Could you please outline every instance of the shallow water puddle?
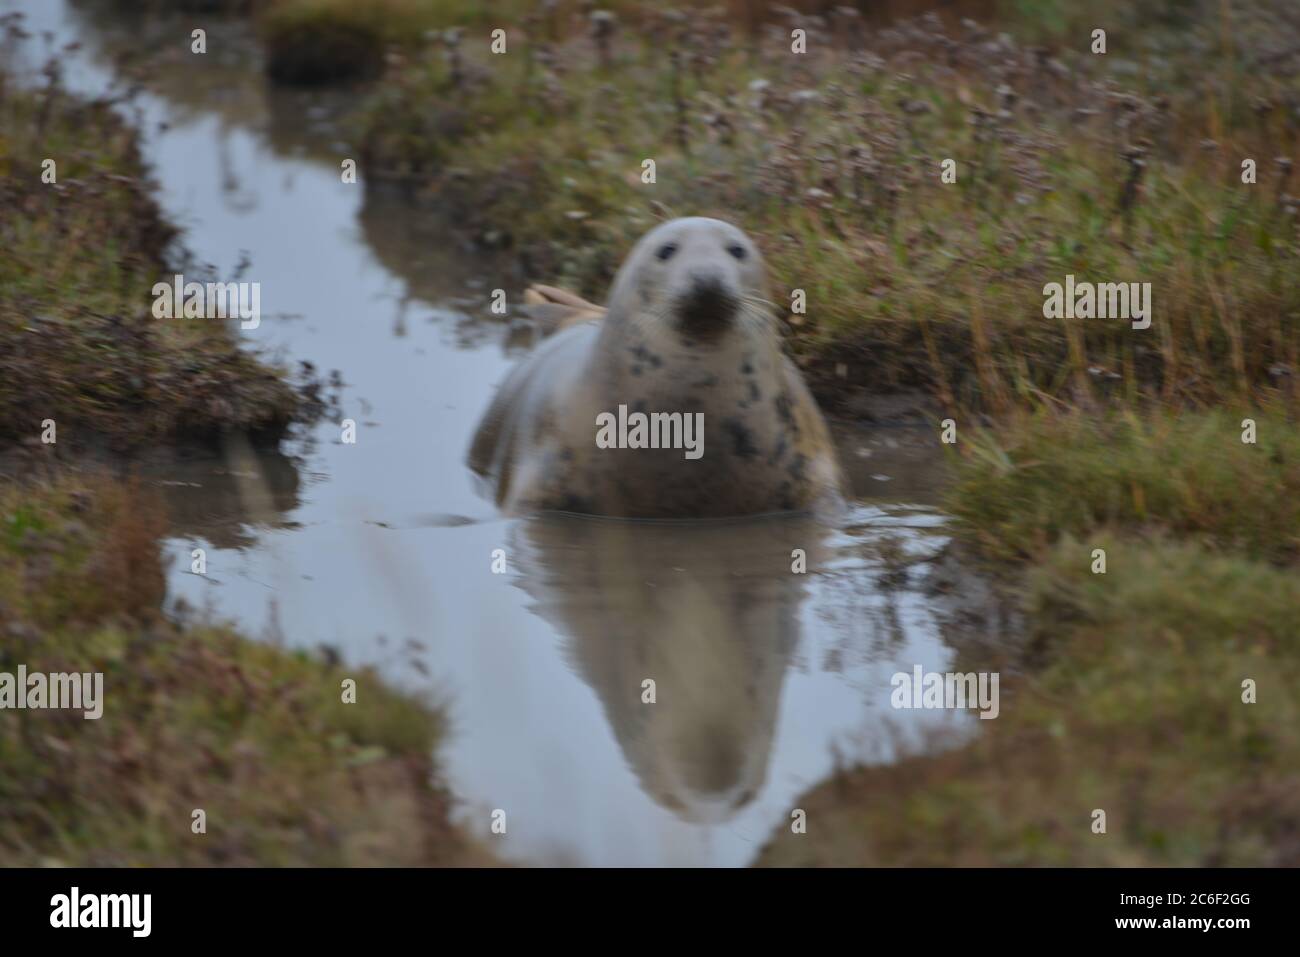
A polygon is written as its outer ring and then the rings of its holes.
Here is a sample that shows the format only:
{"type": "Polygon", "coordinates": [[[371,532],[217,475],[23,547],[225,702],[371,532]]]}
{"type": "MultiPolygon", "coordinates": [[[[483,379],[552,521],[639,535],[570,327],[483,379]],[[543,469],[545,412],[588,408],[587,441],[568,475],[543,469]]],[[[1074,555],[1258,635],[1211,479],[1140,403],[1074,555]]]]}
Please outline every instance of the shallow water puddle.
{"type": "MultiPolygon", "coordinates": [[[[904,429],[867,434],[838,428],[844,458],[863,497],[838,528],[796,518],[703,525],[637,525],[580,519],[503,520],[477,491],[463,458],[478,417],[519,351],[505,325],[489,320],[482,288],[520,286],[484,261],[467,260],[421,214],[402,202],[363,202],[363,187],[341,183],[339,163],[349,155],[319,102],[267,91],[244,53],[221,54],[220,30],[211,29],[208,59],[153,71],[139,104],[165,210],[187,230],[185,245],[219,274],[260,282],[263,322],[244,334],[250,345],[344,374],[343,412],[359,425],[356,445],[341,444],[337,425],[326,422],[279,454],[258,453],[234,441],[220,455],[160,452],[150,471],[172,506],[171,599],[237,621],[251,634],[303,646],[330,645],[348,663],[374,663],[389,679],[446,701],[453,723],[442,757],[464,819],[505,857],[546,864],[744,864],[790,815],[796,797],[844,760],[886,760],[934,735],[952,743],[976,724],[972,713],[891,710],[889,681],[894,672],[945,671],[952,661],[938,607],[919,589],[930,561],[944,545],[943,519],[931,503],[941,482],[935,455],[904,429]],[[506,835],[485,836],[495,809],[507,814],[506,835]],[[207,577],[189,573],[194,548],[206,550],[207,577]],[[792,572],[796,548],[805,554],[807,574],[792,572]],[[642,701],[652,679],[655,703],[642,701]]],[[[77,90],[103,93],[113,73],[106,51],[134,34],[93,19],[94,7],[52,0],[0,0],[0,12],[23,9],[31,31],[85,44],[63,58],[66,81],[77,90]]],[[[191,26],[175,25],[178,52],[191,26]]]]}

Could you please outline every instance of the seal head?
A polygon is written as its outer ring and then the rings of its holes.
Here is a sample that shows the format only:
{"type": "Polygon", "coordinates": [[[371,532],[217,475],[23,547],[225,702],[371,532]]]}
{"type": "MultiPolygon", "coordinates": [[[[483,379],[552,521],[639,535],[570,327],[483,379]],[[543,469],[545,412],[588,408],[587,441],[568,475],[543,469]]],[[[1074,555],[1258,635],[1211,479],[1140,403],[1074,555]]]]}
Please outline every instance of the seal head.
{"type": "Polygon", "coordinates": [[[731,225],[715,219],[687,218],[666,222],[650,232],[637,244],[618,274],[611,291],[611,310],[620,308],[628,315],[648,314],[658,317],[688,341],[717,340],[733,327],[745,305],[761,304],[765,295],[765,273],[760,253],[746,235],[731,225]]]}

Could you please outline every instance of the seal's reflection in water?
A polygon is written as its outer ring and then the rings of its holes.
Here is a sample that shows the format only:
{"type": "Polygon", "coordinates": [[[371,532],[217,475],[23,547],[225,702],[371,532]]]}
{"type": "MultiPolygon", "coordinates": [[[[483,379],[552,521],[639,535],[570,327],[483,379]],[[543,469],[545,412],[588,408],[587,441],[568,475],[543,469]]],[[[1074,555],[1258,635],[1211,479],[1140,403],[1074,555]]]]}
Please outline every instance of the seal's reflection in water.
{"type": "Polygon", "coordinates": [[[803,549],[810,569],[824,549],[827,530],[810,517],[792,516],[705,523],[642,523],[547,514],[519,523],[514,530],[517,582],[534,600],[533,609],[565,636],[570,663],[598,697],[623,754],[645,793],[686,821],[711,824],[725,822],[759,793],[766,778],[785,676],[799,639],[799,607],[807,596],[806,575],[792,571],[794,549],[803,549]],[[646,703],[646,679],[653,680],[654,703],[646,703]]]}

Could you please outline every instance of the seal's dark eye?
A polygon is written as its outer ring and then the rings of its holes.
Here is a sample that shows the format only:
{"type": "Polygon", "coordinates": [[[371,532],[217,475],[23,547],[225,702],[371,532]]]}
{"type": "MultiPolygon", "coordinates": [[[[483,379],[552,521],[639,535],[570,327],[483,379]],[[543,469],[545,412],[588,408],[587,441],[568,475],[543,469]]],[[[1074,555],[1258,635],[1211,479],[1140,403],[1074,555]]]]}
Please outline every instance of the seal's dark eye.
{"type": "Polygon", "coordinates": [[[678,246],[672,242],[659,248],[656,254],[657,258],[661,261],[665,261],[671,258],[676,253],[678,246]]]}
{"type": "Polygon", "coordinates": [[[744,247],[738,244],[732,244],[727,249],[728,253],[738,260],[745,260],[747,253],[744,247]]]}

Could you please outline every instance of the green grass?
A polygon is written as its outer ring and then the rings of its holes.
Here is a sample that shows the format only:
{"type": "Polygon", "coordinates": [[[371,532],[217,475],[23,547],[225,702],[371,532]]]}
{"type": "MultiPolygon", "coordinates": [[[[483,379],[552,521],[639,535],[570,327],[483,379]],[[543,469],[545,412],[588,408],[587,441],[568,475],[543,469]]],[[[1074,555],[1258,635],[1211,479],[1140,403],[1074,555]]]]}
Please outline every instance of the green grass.
{"type": "MultiPolygon", "coordinates": [[[[1233,107],[1255,89],[1279,98],[1295,90],[1294,79],[1241,69],[1248,54],[1234,50],[1197,64],[1221,97],[1189,84],[1172,100],[1136,80],[1127,100],[1109,95],[1104,65],[1075,55],[1063,73],[1041,65],[1032,49],[1010,47],[991,57],[983,46],[989,34],[943,36],[933,27],[873,35],[863,55],[851,55],[824,36],[801,58],[779,37],[754,50],[702,13],[679,25],[649,17],[615,35],[608,64],[581,31],[543,56],[527,45],[506,57],[467,48],[455,69],[440,50],[410,56],[376,92],[362,125],[367,174],[414,181],[474,234],[515,249],[535,279],[563,283],[598,299],[635,238],[665,215],[714,214],[735,221],[758,239],[769,261],[774,301],[787,310],[793,289],[805,289],[809,305],[790,340],[821,398],[832,405],[854,390],[926,389],[960,413],[1093,398],[1205,402],[1295,390],[1277,370],[1295,368],[1300,351],[1295,215],[1272,157],[1292,153],[1296,135],[1277,110],[1241,117],[1233,107]],[[1136,332],[1122,319],[1060,320],[1043,316],[1044,286],[1068,275],[1084,280],[1150,282],[1154,301],[1153,326],[1136,332]],[[1239,156],[1259,156],[1259,184],[1241,184],[1239,156]],[[940,182],[940,163],[957,159],[957,183],[940,182]],[[640,182],[644,158],[656,160],[657,183],[640,182]],[[1219,149],[1199,147],[1212,134],[1219,149]]],[[[1206,14],[1193,36],[1218,38],[1219,22],[1206,14]]]]}
{"type": "Polygon", "coordinates": [[[986,554],[1002,561],[1033,556],[1062,537],[1088,535],[1100,529],[1155,532],[1202,540],[1210,549],[1231,551],[1258,560],[1282,563],[1300,560],[1300,429],[1294,419],[1276,412],[1218,412],[1099,416],[1042,414],[1017,426],[979,432],[970,440],[971,453],[961,461],[947,504],[964,534],[986,554]],[[1255,422],[1255,444],[1244,443],[1242,421],[1249,418],[1255,422]]]}
{"type": "Polygon", "coordinates": [[[205,437],[233,428],[274,437],[308,408],[284,374],[242,349],[232,331],[218,320],[154,319],[152,284],[170,277],[176,230],[160,216],[133,131],[106,104],[78,99],[57,88],[38,92],[7,91],[0,99],[0,194],[8,211],[0,226],[0,404],[0,442],[37,439],[44,419],[56,420],[59,440],[133,445],[162,438],[205,437]],[[42,183],[43,159],[55,159],[56,183],[42,183]]]}
{"type": "Polygon", "coordinates": [[[327,665],[311,656],[247,640],[219,622],[170,622],[159,610],[165,582],[157,548],[162,516],[129,485],[100,481],[74,484],[62,480],[46,487],[8,487],[0,498],[0,672],[103,672],[103,718],[86,721],[79,712],[53,710],[6,712],[0,724],[0,865],[213,865],[308,866],[453,864],[488,860],[447,823],[449,800],[431,758],[446,728],[441,710],[426,700],[391,690],[370,670],[327,665]],[[357,703],[342,703],[341,682],[346,676],[357,680],[357,703]],[[198,807],[207,813],[207,834],[191,833],[191,813],[198,807]]]}

